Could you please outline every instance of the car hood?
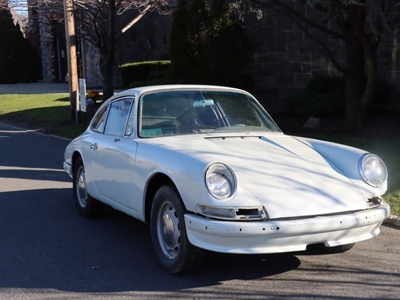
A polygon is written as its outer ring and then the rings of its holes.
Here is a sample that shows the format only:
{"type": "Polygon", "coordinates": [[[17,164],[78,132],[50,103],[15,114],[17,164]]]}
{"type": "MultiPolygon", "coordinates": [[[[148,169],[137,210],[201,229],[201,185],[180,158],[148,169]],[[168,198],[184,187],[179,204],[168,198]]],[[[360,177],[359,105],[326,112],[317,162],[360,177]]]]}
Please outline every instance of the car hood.
{"type": "Polygon", "coordinates": [[[368,205],[362,194],[347,176],[327,159],[322,156],[315,150],[295,138],[281,134],[272,134],[264,136],[231,137],[210,137],[206,138],[207,143],[199,150],[197,143],[186,144],[185,148],[197,147],[196,151],[213,158],[213,160],[227,163],[234,171],[238,180],[238,191],[235,197],[241,197],[240,189],[245,189],[254,195],[267,210],[270,218],[283,218],[303,216],[311,216],[367,209],[368,205]]]}

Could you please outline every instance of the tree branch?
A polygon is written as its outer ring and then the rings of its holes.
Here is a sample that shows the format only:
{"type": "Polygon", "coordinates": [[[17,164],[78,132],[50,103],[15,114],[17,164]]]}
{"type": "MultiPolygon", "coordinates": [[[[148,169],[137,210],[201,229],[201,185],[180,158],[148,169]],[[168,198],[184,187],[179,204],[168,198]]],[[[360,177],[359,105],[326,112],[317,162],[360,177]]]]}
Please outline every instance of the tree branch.
{"type": "Polygon", "coordinates": [[[335,67],[341,72],[345,74],[347,73],[347,69],[341,66],[334,56],[332,52],[326,44],[317,38],[310,34],[308,30],[299,22],[294,18],[292,18],[295,23],[305,32],[305,34],[322,46],[324,50],[327,54],[330,60],[335,67]]]}
{"type": "MultiPolygon", "coordinates": [[[[345,74],[347,73],[346,68],[342,67],[337,60],[327,45],[322,41],[311,34],[304,24],[308,25],[321,31],[329,35],[334,38],[341,39],[339,40],[344,40],[344,35],[328,29],[308,19],[304,16],[297,12],[292,8],[282,3],[278,0],[270,0],[277,4],[301,29],[304,33],[314,41],[321,45],[324,50],[328,56],[333,65],[341,72],[345,74]]],[[[320,6],[320,9],[323,9],[324,12],[328,12],[328,9],[326,7],[320,6]]],[[[264,2],[257,2],[265,6],[269,6],[264,2]]],[[[305,5],[306,5],[305,0],[299,0],[305,5]]]]}
{"type": "Polygon", "coordinates": [[[116,43],[124,33],[132,27],[150,10],[151,6],[152,5],[148,5],[144,10],[140,12],[138,16],[131,21],[116,35],[115,39],[116,43]]]}
{"type": "MultiPolygon", "coordinates": [[[[315,22],[308,19],[303,15],[299,13],[292,8],[287,5],[282,3],[282,1],[278,0],[270,0],[283,10],[285,13],[292,17],[292,19],[295,18],[300,21],[320,31],[329,35],[334,38],[343,40],[344,38],[343,34],[336,32],[325,27],[315,22]]],[[[258,0],[252,0],[259,4],[264,5],[265,5],[265,2],[261,2],[258,0]]]]}

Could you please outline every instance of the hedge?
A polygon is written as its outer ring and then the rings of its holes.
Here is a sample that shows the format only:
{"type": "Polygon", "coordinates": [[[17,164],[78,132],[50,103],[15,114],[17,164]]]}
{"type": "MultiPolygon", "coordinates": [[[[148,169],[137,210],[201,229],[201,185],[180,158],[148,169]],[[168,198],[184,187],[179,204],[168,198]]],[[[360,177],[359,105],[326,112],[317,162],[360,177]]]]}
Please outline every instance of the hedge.
{"type": "Polygon", "coordinates": [[[162,60],[158,61],[148,61],[129,63],[124,64],[119,67],[121,74],[124,86],[127,87],[131,86],[135,82],[141,82],[150,81],[158,79],[167,77],[168,70],[170,66],[171,62],[168,60],[162,60]]]}

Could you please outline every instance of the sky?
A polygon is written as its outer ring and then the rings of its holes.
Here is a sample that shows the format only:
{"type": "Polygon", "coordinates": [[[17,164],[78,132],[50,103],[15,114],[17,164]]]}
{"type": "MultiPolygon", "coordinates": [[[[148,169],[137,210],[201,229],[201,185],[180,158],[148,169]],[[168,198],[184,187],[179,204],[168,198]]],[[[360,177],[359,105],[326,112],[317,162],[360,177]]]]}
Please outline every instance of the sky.
{"type": "Polygon", "coordinates": [[[16,13],[22,16],[27,16],[27,1],[25,0],[8,0],[9,6],[13,8],[16,13]]]}

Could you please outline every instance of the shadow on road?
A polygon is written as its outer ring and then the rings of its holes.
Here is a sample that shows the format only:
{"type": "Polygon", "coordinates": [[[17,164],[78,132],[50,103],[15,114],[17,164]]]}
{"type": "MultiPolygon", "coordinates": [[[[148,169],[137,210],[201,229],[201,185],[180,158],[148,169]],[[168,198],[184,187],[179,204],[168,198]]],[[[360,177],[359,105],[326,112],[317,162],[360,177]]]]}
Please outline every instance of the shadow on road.
{"type": "Polygon", "coordinates": [[[164,272],[157,263],[151,244],[150,233],[148,226],[111,208],[106,209],[103,217],[95,219],[83,219],[74,209],[71,189],[47,189],[5,193],[1,195],[0,229],[2,244],[0,251],[1,266],[0,271],[0,288],[47,289],[53,289],[65,291],[93,293],[132,291],[167,291],[216,285],[225,280],[238,279],[247,280],[270,276],[289,271],[299,266],[299,261],[294,255],[262,255],[250,256],[210,254],[201,269],[195,273],[182,276],[173,276],[164,272]]]}

